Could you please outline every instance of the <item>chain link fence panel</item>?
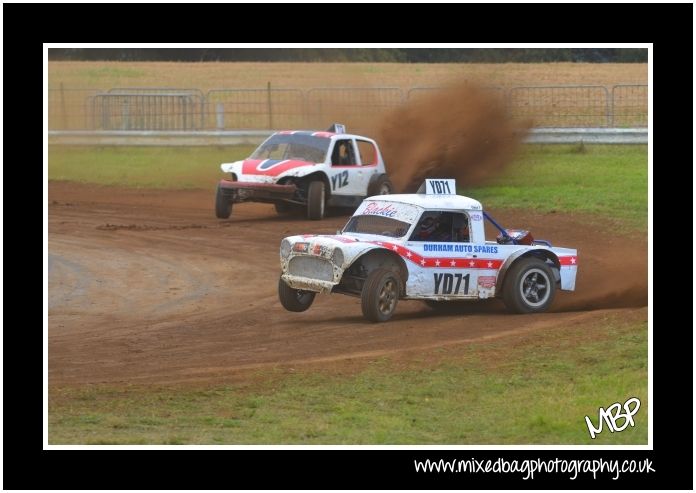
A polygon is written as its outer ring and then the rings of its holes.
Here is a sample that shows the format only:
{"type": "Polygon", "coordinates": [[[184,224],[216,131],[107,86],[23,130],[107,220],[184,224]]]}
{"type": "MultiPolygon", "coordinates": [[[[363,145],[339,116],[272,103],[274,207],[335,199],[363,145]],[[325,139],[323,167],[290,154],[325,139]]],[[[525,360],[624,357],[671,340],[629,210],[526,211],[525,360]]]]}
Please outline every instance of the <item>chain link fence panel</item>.
{"type": "MultiPolygon", "coordinates": [[[[205,94],[196,88],[135,87],[104,90],[60,87],[48,88],[48,108],[49,130],[184,130],[323,129],[335,122],[345,123],[351,132],[370,132],[385,113],[403,104],[438,91],[439,87],[413,87],[405,93],[398,87],[324,87],[305,90],[292,88],[280,89],[214,89],[205,94]]],[[[608,88],[601,86],[520,86],[506,90],[501,87],[487,87],[506,107],[510,118],[531,119],[534,126],[541,128],[645,127],[648,121],[648,86],[638,84],[622,84],[608,88]]]]}
{"type": "Polygon", "coordinates": [[[394,87],[355,88],[347,87],[330,88],[312,88],[307,92],[305,109],[306,125],[310,128],[324,129],[329,127],[331,123],[338,122],[345,124],[350,132],[361,132],[373,129],[376,121],[389,110],[397,107],[403,103],[404,99],[402,89],[394,87]]]}
{"type": "Polygon", "coordinates": [[[531,120],[533,126],[541,128],[548,127],[606,127],[610,125],[609,110],[609,94],[607,88],[603,86],[531,86],[527,87],[514,87],[509,91],[507,105],[508,113],[511,118],[531,120]]]}
{"type": "Polygon", "coordinates": [[[646,127],[648,123],[648,85],[627,85],[613,85],[612,92],[611,126],[620,128],[635,127],[646,127]]]}
{"type": "Polygon", "coordinates": [[[90,108],[90,102],[93,97],[101,91],[96,89],[76,88],[65,88],[61,85],[58,87],[49,87],[47,96],[48,110],[48,130],[76,130],[93,129],[89,120],[90,108]]]}
{"type": "Polygon", "coordinates": [[[201,93],[196,91],[175,91],[155,90],[150,92],[139,90],[127,90],[123,91],[111,90],[105,93],[100,93],[93,96],[90,103],[90,120],[92,129],[101,130],[197,130],[203,128],[204,99],[201,93]]]}
{"type": "Polygon", "coordinates": [[[206,99],[206,128],[219,130],[236,129],[299,129],[305,125],[304,106],[304,93],[298,89],[280,89],[268,88],[266,89],[222,89],[208,91],[206,99]]]}

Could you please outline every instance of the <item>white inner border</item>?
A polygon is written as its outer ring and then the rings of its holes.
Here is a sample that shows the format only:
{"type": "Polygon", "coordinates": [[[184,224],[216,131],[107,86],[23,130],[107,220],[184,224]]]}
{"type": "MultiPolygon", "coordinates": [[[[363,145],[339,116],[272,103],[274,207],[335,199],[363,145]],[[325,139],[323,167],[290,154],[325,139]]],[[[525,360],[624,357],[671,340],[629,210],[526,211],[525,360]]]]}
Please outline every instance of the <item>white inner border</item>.
{"type": "MultiPolygon", "coordinates": [[[[262,43],[236,44],[170,44],[162,43],[148,44],[120,43],[93,44],[77,43],[43,43],[43,50],[43,446],[43,450],[120,449],[177,449],[288,450],[345,450],[356,449],[379,450],[601,450],[653,450],[653,417],[654,413],[653,388],[653,231],[653,71],[653,43],[563,43],[559,44],[543,43],[508,44],[504,43],[452,44],[416,43],[389,43],[376,45],[363,43],[342,43],[321,45],[301,43],[266,44],[262,43]],[[648,48],[648,54],[648,345],[648,405],[644,408],[648,415],[648,445],[642,445],[52,445],[48,444],[48,279],[47,275],[48,257],[48,48],[197,48],[303,48],[307,47],[342,48],[550,48],[648,48]]],[[[0,215],[0,245],[2,242],[2,220],[0,215]]],[[[578,418],[579,426],[585,426],[582,416],[578,418]]],[[[696,315],[696,293],[694,293],[694,312],[696,315]]],[[[2,210],[2,198],[0,194],[0,213],[2,210]]],[[[2,95],[0,95],[0,110],[2,110],[2,95]]],[[[696,195],[693,202],[696,211],[696,195]]],[[[693,272],[696,279],[696,265],[693,272]]]]}

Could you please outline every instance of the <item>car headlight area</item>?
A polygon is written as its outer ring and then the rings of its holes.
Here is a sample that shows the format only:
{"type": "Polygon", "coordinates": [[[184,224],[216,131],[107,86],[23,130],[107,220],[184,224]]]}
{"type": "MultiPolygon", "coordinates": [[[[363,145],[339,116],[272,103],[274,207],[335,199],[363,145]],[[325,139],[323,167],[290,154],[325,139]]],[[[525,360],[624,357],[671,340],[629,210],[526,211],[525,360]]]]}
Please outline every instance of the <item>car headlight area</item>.
{"type": "Polygon", "coordinates": [[[280,254],[281,258],[286,258],[289,256],[291,249],[291,244],[289,240],[285,239],[284,238],[281,242],[280,249],[280,254]]]}
{"type": "Polygon", "coordinates": [[[344,258],[343,251],[338,247],[334,249],[332,256],[332,260],[335,265],[339,267],[343,266],[344,258]]]}

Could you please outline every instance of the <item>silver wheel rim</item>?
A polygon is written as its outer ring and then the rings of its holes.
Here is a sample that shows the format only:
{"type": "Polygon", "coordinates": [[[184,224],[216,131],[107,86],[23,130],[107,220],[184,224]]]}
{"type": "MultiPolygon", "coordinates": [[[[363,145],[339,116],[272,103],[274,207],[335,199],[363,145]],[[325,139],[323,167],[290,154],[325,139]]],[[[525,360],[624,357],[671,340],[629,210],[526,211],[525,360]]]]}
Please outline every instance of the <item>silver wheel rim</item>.
{"type": "Polygon", "coordinates": [[[379,194],[381,195],[385,195],[390,194],[390,188],[388,184],[385,183],[381,186],[379,194]]]}
{"type": "Polygon", "coordinates": [[[320,216],[322,217],[324,216],[325,200],[325,195],[323,183],[321,188],[320,203],[320,216]]]}
{"type": "Polygon", "coordinates": [[[397,296],[397,287],[396,282],[393,278],[389,278],[383,285],[378,296],[378,309],[383,315],[387,315],[391,314],[395,307],[397,296]]]}
{"type": "Polygon", "coordinates": [[[519,290],[524,302],[531,307],[540,307],[548,301],[551,291],[550,280],[547,274],[544,270],[537,268],[532,268],[525,273],[520,283],[519,290]]]}

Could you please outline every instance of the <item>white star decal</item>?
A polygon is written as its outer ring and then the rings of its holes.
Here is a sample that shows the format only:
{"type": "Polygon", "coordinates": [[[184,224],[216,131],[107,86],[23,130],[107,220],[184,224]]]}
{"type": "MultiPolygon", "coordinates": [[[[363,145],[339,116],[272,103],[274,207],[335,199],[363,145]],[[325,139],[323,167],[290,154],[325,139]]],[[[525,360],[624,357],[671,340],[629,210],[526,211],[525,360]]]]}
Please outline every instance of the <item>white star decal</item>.
{"type": "Polygon", "coordinates": [[[476,264],[475,263],[473,260],[469,262],[470,267],[472,267],[476,264]]]}
{"type": "Polygon", "coordinates": [[[493,263],[489,261],[487,264],[488,268],[491,268],[493,264],[493,263]]]}
{"type": "Polygon", "coordinates": [[[421,265],[425,266],[426,262],[424,259],[421,259],[420,264],[421,262],[421,265]]]}
{"type": "Polygon", "coordinates": [[[397,245],[393,245],[392,248],[394,251],[398,251],[398,247],[397,245]]]}
{"type": "Polygon", "coordinates": [[[439,266],[440,264],[440,263],[439,259],[435,261],[435,266],[439,266]]]}
{"type": "Polygon", "coordinates": [[[450,265],[454,267],[456,264],[456,260],[455,262],[454,260],[450,262],[450,265]]]}
{"type": "Polygon", "coordinates": [[[378,245],[382,245],[384,243],[380,242],[377,242],[378,245]]]}
{"type": "Polygon", "coordinates": [[[408,258],[412,257],[412,255],[410,251],[406,251],[408,252],[406,254],[408,258]]]}
{"type": "Polygon", "coordinates": [[[575,257],[571,257],[571,264],[575,264],[576,263],[576,259],[575,257]]]}

